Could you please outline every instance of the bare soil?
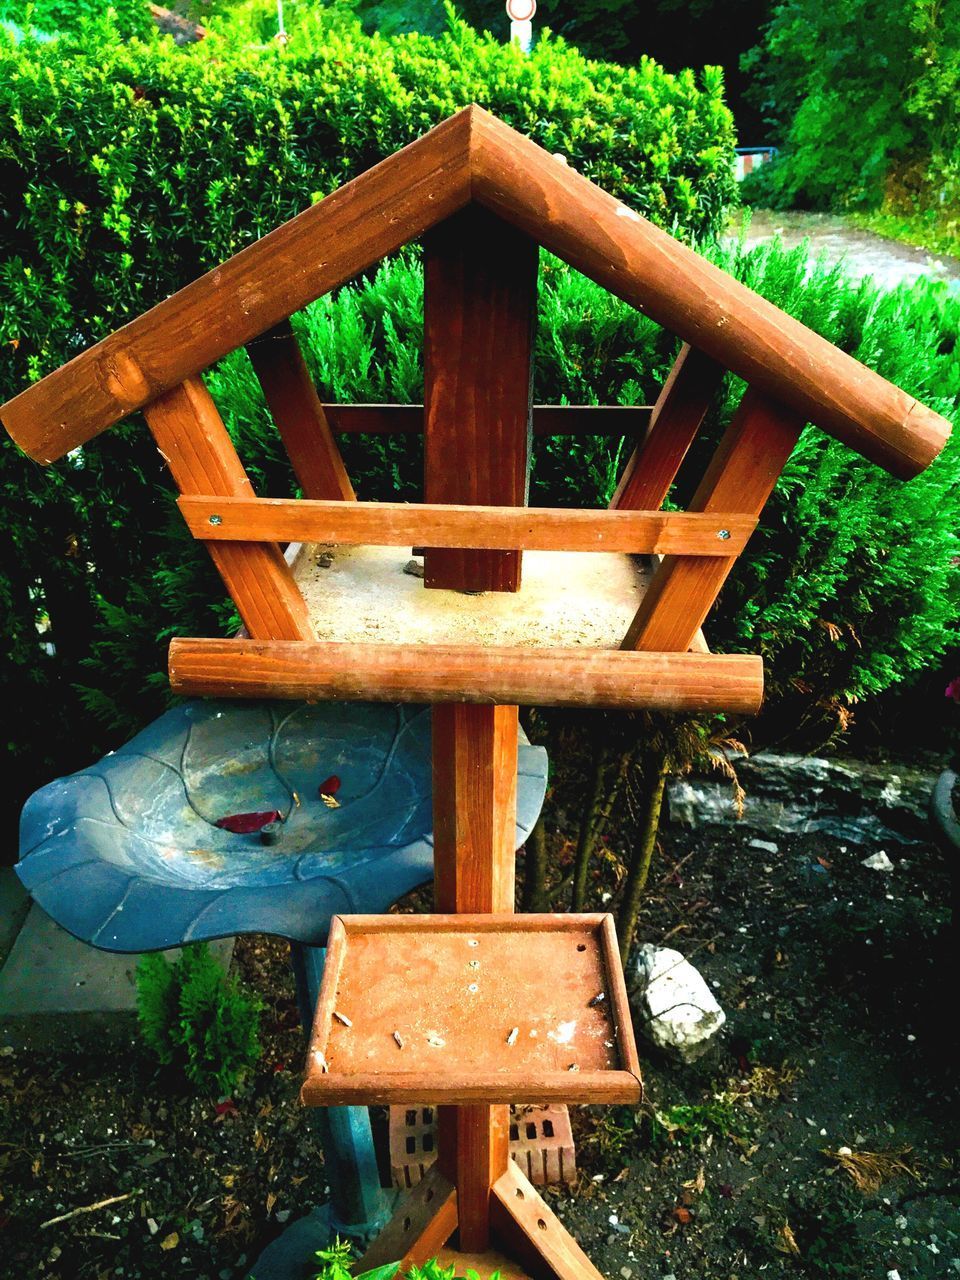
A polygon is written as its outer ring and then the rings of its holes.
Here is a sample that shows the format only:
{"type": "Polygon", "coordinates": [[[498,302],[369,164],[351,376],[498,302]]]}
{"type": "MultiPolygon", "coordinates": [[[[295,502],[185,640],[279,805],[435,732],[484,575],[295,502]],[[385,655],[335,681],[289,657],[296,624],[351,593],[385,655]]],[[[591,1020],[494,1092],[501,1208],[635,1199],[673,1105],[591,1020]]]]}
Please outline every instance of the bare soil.
{"type": "MultiPolygon", "coordinates": [[[[778,839],[776,854],[750,846],[751,834],[729,825],[693,833],[669,829],[662,835],[638,939],[675,946],[701,969],[728,1014],[728,1024],[708,1055],[689,1068],[664,1059],[642,1044],[647,1099],[640,1108],[574,1108],[580,1179],[575,1188],[548,1191],[550,1200],[603,1272],[616,1280],[726,1280],[732,1276],[855,1277],[859,1280],[942,1280],[960,1273],[960,1179],[957,1167],[957,1082],[951,1057],[956,1005],[947,866],[932,845],[887,848],[895,870],[881,873],[861,865],[873,849],[811,836],[778,839]],[[846,1161],[860,1174],[875,1154],[878,1185],[861,1189],[836,1154],[843,1147],[860,1158],[846,1161]]],[[[257,936],[239,941],[236,959],[241,975],[269,1000],[263,1061],[229,1104],[195,1096],[157,1071],[138,1042],[0,1056],[0,1277],[237,1278],[285,1223],[325,1196],[324,1172],[310,1117],[296,1102],[303,1051],[284,943],[257,936]],[[115,1196],[126,1198],[46,1227],[50,1219],[115,1196]]],[[[558,877],[573,854],[576,787],[560,781],[548,802],[547,816],[558,877]]],[[[592,906],[615,893],[631,832],[613,826],[597,861],[592,906]]]]}

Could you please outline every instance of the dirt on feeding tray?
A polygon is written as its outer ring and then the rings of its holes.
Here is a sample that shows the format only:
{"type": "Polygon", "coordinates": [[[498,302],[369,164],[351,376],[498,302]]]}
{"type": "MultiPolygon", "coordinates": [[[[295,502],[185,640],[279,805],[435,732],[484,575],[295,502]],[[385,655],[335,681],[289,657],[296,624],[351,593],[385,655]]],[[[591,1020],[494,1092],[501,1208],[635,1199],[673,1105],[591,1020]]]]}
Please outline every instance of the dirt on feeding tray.
{"type": "MultiPolygon", "coordinates": [[[[828,1280],[944,1280],[960,1269],[960,1188],[956,1151],[957,1081],[951,1064],[954,993],[948,932],[949,872],[942,855],[928,844],[886,847],[894,869],[880,872],[862,864],[876,849],[819,836],[771,837],[778,851],[750,847],[755,833],[732,826],[692,831],[666,828],[656,857],[638,939],[677,948],[700,969],[727,1013],[728,1024],[707,1057],[683,1067],[640,1045],[647,1097],[642,1106],[572,1108],[580,1180],[574,1189],[548,1189],[550,1202],[604,1274],[616,1280],[722,1280],[781,1276],[828,1280]]],[[[239,941],[236,964],[268,1001],[263,1057],[254,1075],[228,1102],[186,1094],[157,1072],[138,1041],[98,1055],[88,1049],[5,1053],[0,1065],[0,1276],[103,1280],[112,1277],[237,1278],[285,1223],[325,1197],[325,1177],[311,1116],[296,1101],[304,1058],[285,943],[257,936],[239,941]],[[114,1197],[123,1198],[45,1228],[43,1222],[114,1197]]],[[[547,815],[551,851],[563,875],[573,854],[582,783],[558,753],[547,815]]],[[[614,888],[631,833],[612,825],[597,860],[590,909],[614,888]]],[[[429,893],[420,893],[414,905],[429,910],[429,893]]]]}

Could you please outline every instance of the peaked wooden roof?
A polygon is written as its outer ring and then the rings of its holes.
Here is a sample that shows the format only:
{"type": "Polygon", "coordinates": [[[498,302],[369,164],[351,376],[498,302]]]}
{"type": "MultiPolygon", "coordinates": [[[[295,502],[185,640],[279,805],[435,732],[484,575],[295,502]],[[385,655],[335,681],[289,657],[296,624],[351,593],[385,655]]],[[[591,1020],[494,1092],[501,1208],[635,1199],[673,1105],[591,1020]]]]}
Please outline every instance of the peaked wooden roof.
{"type": "Polygon", "coordinates": [[[486,111],[471,105],[89,349],[4,405],[0,417],[16,443],[37,462],[50,463],[419,236],[472,201],[480,203],[698,349],[898,476],[909,478],[932,462],[949,435],[951,424],[661,230],[486,111]]]}

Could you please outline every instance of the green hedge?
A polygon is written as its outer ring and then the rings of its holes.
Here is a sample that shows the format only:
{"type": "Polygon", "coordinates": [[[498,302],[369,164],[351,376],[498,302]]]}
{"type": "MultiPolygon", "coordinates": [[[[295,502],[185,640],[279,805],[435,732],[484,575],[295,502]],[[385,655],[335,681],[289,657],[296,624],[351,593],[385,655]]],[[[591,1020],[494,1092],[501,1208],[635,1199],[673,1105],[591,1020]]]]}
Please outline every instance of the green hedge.
{"type": "MultiPolygon", "coordinates": [[[[202,44],[182,49],[150,30],[137,37],[144,5],[132,0],[96,19],[94,2],[0,0],[0,18],[16,20],[21,30],[62,31],[51,41],[0,34],[0,402],[472,100],[484,105],[656,220],[691,241],[716,231],[731,193],[732,126],[718,69],[669,75],[648,59],[633,69],[588,60],[562,42],[544,38],[529,58],[453,19],[443,38],[368,36],[334,8],[288,6],[289,45],[274,43],[276,8],[260,0],[205,19],[211,32],[202,44]]],[[[166,482],[143,430],[125,425],[68,462],[45,471],[26,463],[5,439],[0,446],[0,623],[8,654],[0,678],[8,729],[1,739],[9,761],[27,770],[20,789],[88,757],[103,744],[76,691],[82,680],[96,691],[84,696],[100,712],[121,703],[124,727],[155,705],[148,695],[162,687],[157,632],[175,625],[208,632],[225,621],[216,583],[200,572],[159,488],[166,482]],[[91,660],[90,637],[97,618],[112,624],[91,660]]]]}

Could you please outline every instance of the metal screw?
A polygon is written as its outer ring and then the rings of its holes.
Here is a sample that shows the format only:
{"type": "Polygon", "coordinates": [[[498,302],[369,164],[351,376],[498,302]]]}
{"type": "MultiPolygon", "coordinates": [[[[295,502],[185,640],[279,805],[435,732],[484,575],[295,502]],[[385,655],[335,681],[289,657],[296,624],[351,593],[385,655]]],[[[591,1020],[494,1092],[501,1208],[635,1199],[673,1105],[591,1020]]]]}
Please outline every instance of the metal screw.
{"type": "Polygon", "coordinates": [[[211,514],[208,519],[210,524],[215,526],[222,524],[222,516],[218,514],[211,514]]]}
{"type": "Polygon", "coordinates": [[[731,536],[730,530],[724,529],[720,529],[717,534],[718,539],[723,540],[729,540],[731,536]]]}

